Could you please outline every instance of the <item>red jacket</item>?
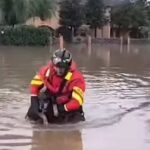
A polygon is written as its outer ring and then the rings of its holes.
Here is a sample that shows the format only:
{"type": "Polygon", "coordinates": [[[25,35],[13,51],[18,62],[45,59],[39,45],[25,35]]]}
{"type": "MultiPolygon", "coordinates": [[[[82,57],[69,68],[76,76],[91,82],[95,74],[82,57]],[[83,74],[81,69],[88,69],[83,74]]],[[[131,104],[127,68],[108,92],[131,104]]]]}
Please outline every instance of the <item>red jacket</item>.
{"type": "Polygon", "coordinates": [[[31,95],[35,95],[34,96],[38,95],[41,89],[45,86],[49,90],[50,94],[54,95],[56,96],[56,100],[58,104],[64,104],[64,107],[66,111],[78,110],[82,105],[84,101],[85,83],[84,78],[81,73],[77,70],[76,65],[73,61],[70,69],[65,77],[63,77],[63,78],[57,75],[55,70],[51,63],[41,68],[40,70],[31,82],[31,95]],[[59,87],[60,87],[62,82],[64,79],[64,78],[67,80],[63,89],[61,95],[58,96],[59,87]]]}

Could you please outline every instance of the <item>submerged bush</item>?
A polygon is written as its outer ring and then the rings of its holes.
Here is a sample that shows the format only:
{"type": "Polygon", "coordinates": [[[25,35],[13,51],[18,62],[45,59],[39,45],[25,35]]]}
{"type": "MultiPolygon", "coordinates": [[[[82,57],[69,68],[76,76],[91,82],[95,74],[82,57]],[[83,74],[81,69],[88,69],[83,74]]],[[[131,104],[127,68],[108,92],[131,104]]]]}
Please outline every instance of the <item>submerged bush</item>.
{"type": "Polygon", "coordinates": [[[23,26],[18,26],[14,27],[10,26],[1,26],[0,29],[0,44],[3,45],[11,45],[30,46],[42,46],[49,45],[49,41],[51,34],[50,30],[45,28],[36,28],[32,26],[27,26],[21,25],[23,26]]]}

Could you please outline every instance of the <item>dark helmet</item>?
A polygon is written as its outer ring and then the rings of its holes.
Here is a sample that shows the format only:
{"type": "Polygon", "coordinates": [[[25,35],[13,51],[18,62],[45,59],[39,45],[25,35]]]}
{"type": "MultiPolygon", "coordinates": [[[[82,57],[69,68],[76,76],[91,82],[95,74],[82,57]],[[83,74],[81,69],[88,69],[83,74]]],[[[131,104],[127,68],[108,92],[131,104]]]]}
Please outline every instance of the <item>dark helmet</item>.
{"type": "Polygon", "coordinates": [[[59,49],[57,50],[53,53],[52,60],[53,65],[60,68],[64,68],[68,69],[70,67],[72,60],[72,54],[67,50],[65,49],[61,50],[59,49]]]}

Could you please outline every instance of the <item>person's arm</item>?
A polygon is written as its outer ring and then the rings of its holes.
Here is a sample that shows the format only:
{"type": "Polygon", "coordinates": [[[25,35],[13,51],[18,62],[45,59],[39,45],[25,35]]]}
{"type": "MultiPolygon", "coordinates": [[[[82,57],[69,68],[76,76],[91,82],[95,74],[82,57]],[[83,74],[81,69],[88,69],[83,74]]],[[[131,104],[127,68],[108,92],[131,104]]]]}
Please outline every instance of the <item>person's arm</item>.
{"type": "Polygon", "coordinates": [[[38,96],[40,90],[43,86],[44,84],[43,80],[39,74],[38,74],[34,76],[31,82],[30,87],[31,96],[38,96]]]}
{"type": "Polygon", "coordinates": [[[31,103],[27,113],[27,117],[31,120],[38,121],[38,120],[42,120],[42,119],[39,114],[39,106],[38,95],[40,90],[44,84],[43,79],[41,75],[43,74],[40,74],[44,71],[43,70],[42,68],[37,74],[37,75],[34,76],[32,80],[30,85],[31,89],[31,99],[30,97],[31,103]]]}
{"type": "Polygon", "coordinates": [[[72,89],[72,93],[70,101],[66,104],[65,103],[64,107],[66,111],[70,111],[79,109],[79,107],[83,105],[84,101],[85,84],[83,78],[82,80],[80,79],[79,81],[79,79],[76,81],[74,81],[72,89]]]}
{"type": "Polygon", "coordinates": [[[71,99],[64,105],[59,105],[59,108],[57,108],[61,111],[65,111],[70,112],[68,111],[78,110],[80,107],[81,106],[83,105],[84,101],[85,83],[83,78],[79,79],[74,80],[76,81],[72,81],[71,86],[71,92],[72,90],[71,99]]]}
{"type": "Polygon", "coordinates": [[[31,96],[38,96],[40,90],[44,85],[44,79],[45,73],[47,70],[47,66],[45,66],[41,68],[38,72],[33,78],[31,81],[30,86],[30,90],[31,96]]]}

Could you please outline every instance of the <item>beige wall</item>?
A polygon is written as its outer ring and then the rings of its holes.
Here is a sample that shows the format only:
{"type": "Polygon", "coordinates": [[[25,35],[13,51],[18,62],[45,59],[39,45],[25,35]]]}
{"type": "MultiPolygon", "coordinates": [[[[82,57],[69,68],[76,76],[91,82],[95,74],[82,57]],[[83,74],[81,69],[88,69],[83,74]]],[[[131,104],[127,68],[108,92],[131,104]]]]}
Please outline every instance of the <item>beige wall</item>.
{"type": "Polygon", "coordinates": [[[45,25],[50,27],[54,29],[56,29],[60,26],[59,23],[59,15],[57,11],[55,14],[56,15],[53,15],[51,19],[46,19],[48,20],[42,21],[39,17],[35,17],[30,19],[26,21],[26,25],[33,25],[37,27],[40,26],[45,25]]]}
{"type": "Polygon", "coordinates": [[[103,38],[110,38],[110,31],[111,29],[110,24],[106,24],[108,25],[103,26],[102,31],[103,29],[103,36],[102,34],[103,38]]]}
{"type": "MultiPolygon", "coordinates": [[[[108,25],[103,26],[101,29],[97,28],[97,38],[107,38],[105,39],[110,38],[110,28],[111,30],[110,24],[106,24],[108,25]]],[[[91,33],[92,37],[94,37],[94,30],[92,30],[91,33]]]]}

